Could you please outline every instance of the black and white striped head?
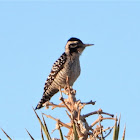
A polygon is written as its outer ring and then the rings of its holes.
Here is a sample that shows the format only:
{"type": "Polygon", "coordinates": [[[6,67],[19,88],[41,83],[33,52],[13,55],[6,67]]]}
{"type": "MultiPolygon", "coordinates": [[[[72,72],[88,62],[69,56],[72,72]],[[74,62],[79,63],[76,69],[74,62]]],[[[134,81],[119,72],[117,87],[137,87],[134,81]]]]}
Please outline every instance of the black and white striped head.
{"type": "Polygon", "coordinates": [[[79,54],[80,55],[87,46],[91,46],[95,44],[84,44],[80,39],[72,37],[73,38],[70,38],[67,42],[66,46],[65,47],[65,53],[68,54],[72,55],[73,54],[79,54]]]}

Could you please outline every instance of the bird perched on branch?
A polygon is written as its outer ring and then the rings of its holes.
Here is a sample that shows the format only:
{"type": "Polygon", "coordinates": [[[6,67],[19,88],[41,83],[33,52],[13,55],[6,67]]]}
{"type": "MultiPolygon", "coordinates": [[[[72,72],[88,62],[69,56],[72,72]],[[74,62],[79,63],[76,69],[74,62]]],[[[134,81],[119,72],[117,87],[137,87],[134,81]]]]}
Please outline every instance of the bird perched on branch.
{"type": "Polygon", "coordinates": [[[45,83],[43,96],[38,104],[35,109],[39,109],[46,105],[45,104],[45,103],[50,100],[52,96],[58,92],[60,88],[65,88],[66,86],[66,78],[68,77],[69,80],[68,81],[70,86],[72,86],[78,77],[79,77],[81,69],[80,68],[79,56],[80,56],[84,49],[88,46],[95,45],[93,44],[84,44],[80,39],[76,38],[70,38],[67,42],[65,47],[65,51],[60,57],[53,65],[50,73],[45,83]]]}

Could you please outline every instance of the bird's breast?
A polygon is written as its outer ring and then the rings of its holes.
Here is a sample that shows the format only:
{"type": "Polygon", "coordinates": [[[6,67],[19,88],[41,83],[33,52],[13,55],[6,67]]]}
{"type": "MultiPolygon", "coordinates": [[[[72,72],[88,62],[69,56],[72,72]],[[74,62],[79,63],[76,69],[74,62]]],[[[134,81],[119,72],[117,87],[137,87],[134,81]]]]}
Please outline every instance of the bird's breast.
{"type": "Polygon", "coordinates": [[[80,70],[80,65],[79,58],[69,61],[68,65],[67,66],[68,71],[67,74],[69,78],[69,83],[71,87],[73,84],[79,76],[80,74],[81,68],[80,70]]]}
{"type": "Polygon", "coordinates": [[[74,60],[68,59],[67,60],[67,61],[64,65],[63,69],[58,73],[53,83],[54,87],[57,87],[58,89],[59,85],[62,89],[63,88],[66,86],[66,79],[68,75],[69,80],[69,84],[71,87],[76,80],[80,74],[80,65],[79,58],[76,59],[72,59],[74,60]]]}

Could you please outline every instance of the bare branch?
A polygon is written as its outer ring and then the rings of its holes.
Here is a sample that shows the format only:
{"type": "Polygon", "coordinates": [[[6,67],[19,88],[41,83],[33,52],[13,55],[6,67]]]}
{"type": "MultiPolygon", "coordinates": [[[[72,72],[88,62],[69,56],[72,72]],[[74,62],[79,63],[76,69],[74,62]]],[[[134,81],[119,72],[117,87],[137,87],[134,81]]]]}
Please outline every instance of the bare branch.
{"type": "Polygon", "coordinates": [[[109,120],[116,120],[116,118],[98,118],[97,120],[92,123],[90,127],[92,127],[100,121],[108,119],[109,120]]]}
{"type": "Polygon", "coordinates": [[[50,115],[47,115],[43,113],[43,115],[44,115],[48,118],[50,118],[54,120],[60,124],[61,125],[69,129],[72,129],[72,127],[62,122],[58,119],[55,118],[50,115]]]}
{"type": "Polygon", "coordinates": [[[100,109],[97,111],[96,111],[89,113],[85,115],[83,115],[84,118],[88,117],[92,115],[99,114],[103,114],[113,117],[115,116],[112,114],[111,114],[104,112],[100,109]]]}
{"type": "Polygon", "coordinates": [[[89,105],[92,104],[90,105],[95,105],[96,101],[93,102],[92,100],[88,102],[83,103],[85,102],[81,102],[81,104],[89,105]]]}
{"type": "Polygon", "coordinates": [[[70,109],[65,102],[63,97],[62,97],[58,100],[61,100],[66,108],[67,108],[70,113],[71,111],[70,109]]]}

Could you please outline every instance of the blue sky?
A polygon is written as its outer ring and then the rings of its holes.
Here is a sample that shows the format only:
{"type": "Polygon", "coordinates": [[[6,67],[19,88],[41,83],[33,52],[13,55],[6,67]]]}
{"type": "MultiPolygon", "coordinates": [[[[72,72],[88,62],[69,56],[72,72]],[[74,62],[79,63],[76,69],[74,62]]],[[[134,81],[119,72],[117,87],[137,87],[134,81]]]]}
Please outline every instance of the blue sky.
{"type": "MultiPolygon", "coordinates": [[[[38,121],[33,113],[32,106],[35,107],[42,96],[43,92],[44,83],[49,73],[54,62],[64,51],[65,44],[70,37],[76,37],[80,39],[85,43],[93,43],[96,45],[86,49],[80,58],[82,71],[80,76],[73,86],[77,91],[77,99],[84,101],[96,100],[96,105],[92,107],[86,107],[83,113],[87,113],[102,108],[103,111],[119,115],[121,113],[121,137],[125,122],[127,127],[126,134],[126,140],[138,140],[139,126],[140,122],[138,118],[140,115],[140,34],[140,1],[91,1],[67,1],[69,2],[59,1],[14,1],[10,1],[0,1],[0,84],[0,127],[4,129],[13,139],[30,139],[25,130],[26,127],[35,139],[40,139],[40,127],[38,121]]],[[[63,113],[58,109],[53,111],[43,109],[36,112],[40,115],[42,111],[55,117],[59,115],[62,120],[65,120],[63,113]]],[[[48,119],[46,119],[49,129],[51,130],[55,128],[55,122],[48,119]]],[[[58,104],[59,93],[50,100],[58,104]]],[[[0,138],[5,140],[5,135],[0,131],[0,138]]],[[[59,137],[58,132],[57,131],[53,133],[53,137],[59,137]]],[[[92,117],[89,120],[89,122],[95,121],[92,117]]]]}

